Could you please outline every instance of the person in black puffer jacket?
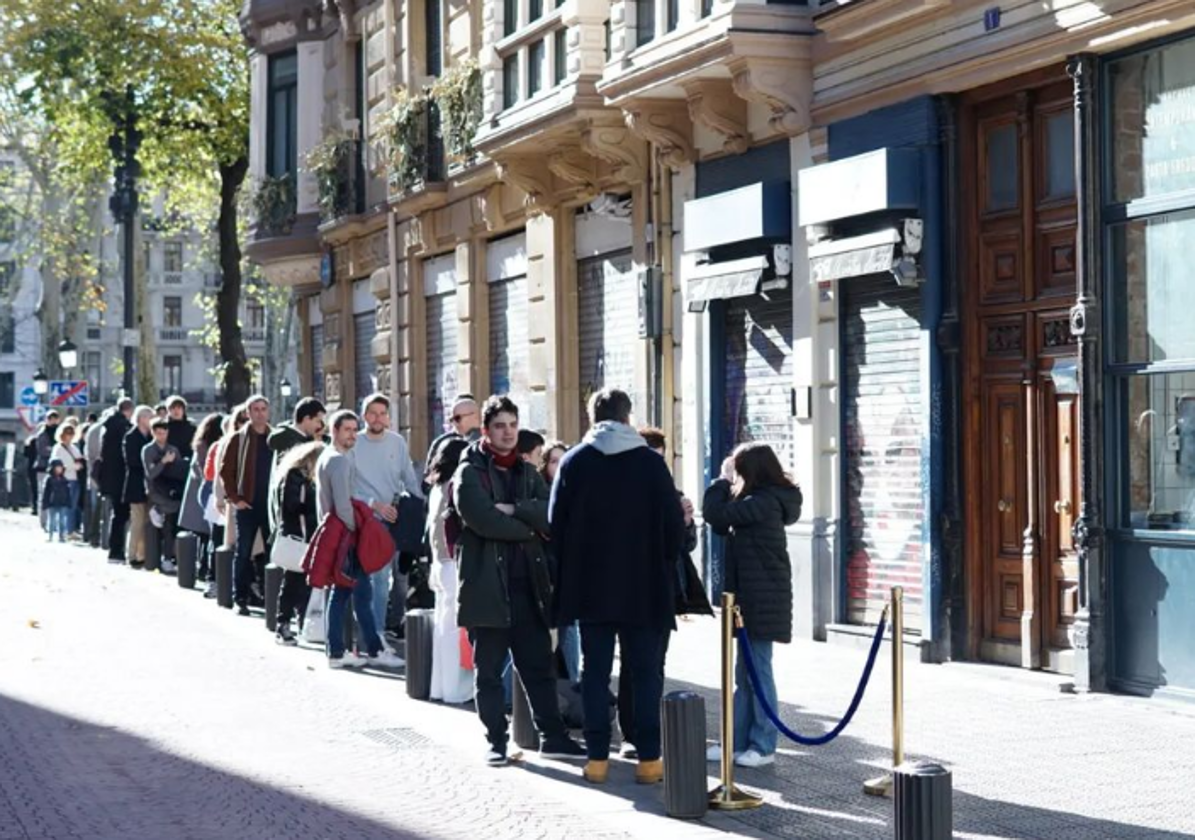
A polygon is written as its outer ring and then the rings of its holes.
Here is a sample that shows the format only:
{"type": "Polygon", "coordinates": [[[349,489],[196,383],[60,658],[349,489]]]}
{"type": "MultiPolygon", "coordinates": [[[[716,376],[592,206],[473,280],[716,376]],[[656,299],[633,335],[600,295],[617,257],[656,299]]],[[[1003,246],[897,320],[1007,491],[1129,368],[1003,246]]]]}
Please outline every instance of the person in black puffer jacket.
{"type": "MultiPolygon", "coordinates": [[[[778,705],[771,663],[773,643],[791,642],[793,604],[791,572],[785,529],[799,519],[802,502],[801,492],[784,471],[773,449],[762,443],[741,444],[723,464],[722,476],[707,489],[703,505],[704,518],[717,534],[727,537],[725,556],[727,590],[735,593],[749,637],[762,690],[774,710],[778,705]]],[[[779,733],[752,692],[743,653],[740,649],[735,676],[733,753],[738,766],[755,767],[773,763],[779,733]]],[[[721,748],[712,746],[707,756],[711,761],[721,761],[721,748]]]]}
{"type": "MultiPolygon", "coordinates": [[[[269,521],[273,533],[310,540],[318,525],[317,494],[315,483],[316,464],[325,447],[321,441],[310,441],[291,448],[284,456],[272,474],[269,502],[269,521]]],[[[287,570],[284,575],[279,595],[277,618],[276,643],[295,646],[297,641],[290,625],[292,617],[297,617],[301,629],[311,591],[304,573],[287,570]]]]}

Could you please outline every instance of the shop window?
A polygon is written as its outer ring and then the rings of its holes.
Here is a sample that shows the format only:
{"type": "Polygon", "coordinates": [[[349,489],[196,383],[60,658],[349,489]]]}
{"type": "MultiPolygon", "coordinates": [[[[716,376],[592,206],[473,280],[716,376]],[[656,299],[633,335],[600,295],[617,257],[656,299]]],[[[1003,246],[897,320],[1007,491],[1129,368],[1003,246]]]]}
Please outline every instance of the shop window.
{"type": "Polygon", "coordinates": [[[269,57],[268,62],[267,124],[266,129],[267,157],[266,164],[267,176],[278,177],[294,173],[297,167],[297,94],[298,78],[297,55],[294,51],[269,57]]]}
{"type": "Polygon", "coordinates": [[[182,301],[181,297],[171,296],[163,298],[163,327],[182,327],[182,301]]]}
{"type": "Polygon", "coordinates": [[[987,212],[997,212],[1016,208],[1018,204],[1019,168],[1018,141],[1018,126],[1014,123],[1006,123],[990,128],[985,135],[986,185],[987,183],[986,208],[987,212]]]}

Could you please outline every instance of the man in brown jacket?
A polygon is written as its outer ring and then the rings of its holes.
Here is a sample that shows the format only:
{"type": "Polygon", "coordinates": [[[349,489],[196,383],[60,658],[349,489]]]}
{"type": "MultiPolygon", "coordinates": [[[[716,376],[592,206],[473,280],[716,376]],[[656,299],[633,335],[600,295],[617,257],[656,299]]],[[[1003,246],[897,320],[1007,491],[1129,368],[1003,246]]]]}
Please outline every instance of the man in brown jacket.
{"type": "Polygon", "coordinates": [[[240,615],[250,615],[248,606],[255,576],[252,564],[254,544],[259,531],[267,551],[271,538],[268,517],[268,496],[273,458],[267,440],[271,430],[269,423],[270,404],[266,397],[254,394],[246,403],[250,421],[229,439],[223,449],[219,470],[228,504],[235,509],[236,550],[233,580],[233,595],[240,615]]]}

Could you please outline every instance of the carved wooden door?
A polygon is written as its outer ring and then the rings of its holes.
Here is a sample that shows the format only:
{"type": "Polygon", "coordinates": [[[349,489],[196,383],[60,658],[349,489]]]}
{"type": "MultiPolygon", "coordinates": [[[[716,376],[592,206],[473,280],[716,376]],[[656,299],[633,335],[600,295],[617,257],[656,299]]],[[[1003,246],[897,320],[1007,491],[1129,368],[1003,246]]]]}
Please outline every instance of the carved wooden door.
{"type": "Polygon", "coordinates": [[[964,293],[968,327],[973,329],[969,343],[972,419],[967,428],[967,460],[974,490],[967,514],[973,535],[970,602],[979,613],[972,622],[974,647],[982,658],[1030,667],[1067,668],[1067,627],[1073,615],[1073,554],[1069,530],[1077,510],[1077,440],[1078,396],[1070,389],[1069,366],[1075,351],[1065,319],[1075,293],[1075,230],[1073,120],[1070,83],[1056,83],[972,103],[969,110],[970,190],[974,279],[964,293]]]}

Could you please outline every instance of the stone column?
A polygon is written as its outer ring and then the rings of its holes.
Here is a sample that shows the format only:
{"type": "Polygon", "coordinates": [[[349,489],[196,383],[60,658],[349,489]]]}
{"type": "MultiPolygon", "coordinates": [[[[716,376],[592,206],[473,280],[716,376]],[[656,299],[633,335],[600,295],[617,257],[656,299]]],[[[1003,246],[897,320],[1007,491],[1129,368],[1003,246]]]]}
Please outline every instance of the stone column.
{"type": "Polygon", "coordinates": [[[324,86],[325,80],[324,41],[307,41],[299,43],[297,48],[298,78],[297,117],[297,213],[318,213],[318,192],[315,175],[305,169],[304,162],[306,154],[322,140],[322,119],[324,107],[324,86]]]}

